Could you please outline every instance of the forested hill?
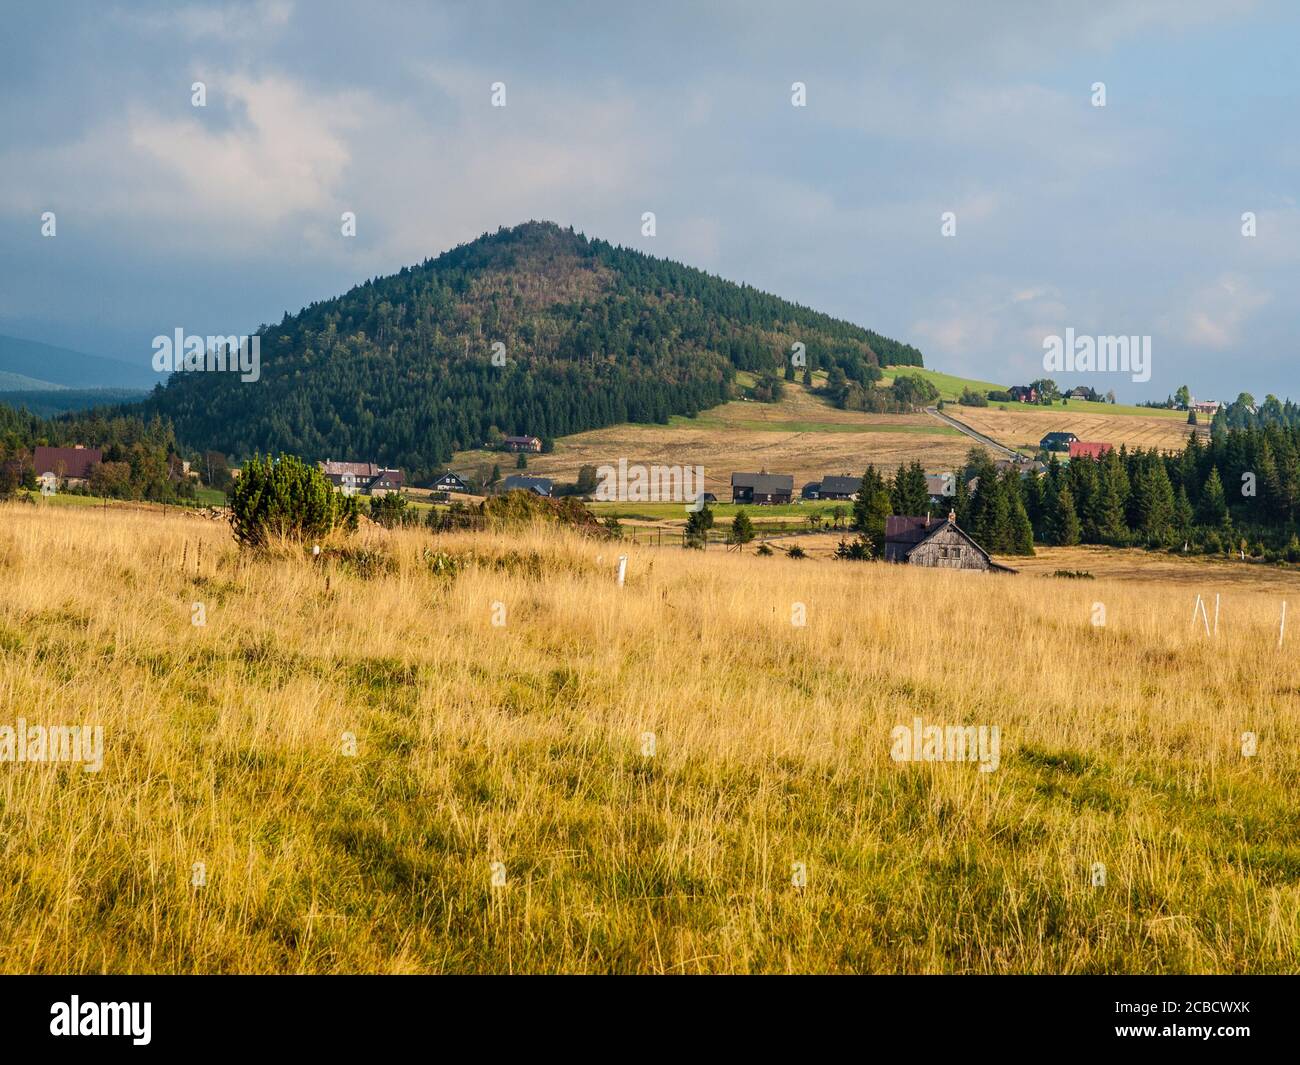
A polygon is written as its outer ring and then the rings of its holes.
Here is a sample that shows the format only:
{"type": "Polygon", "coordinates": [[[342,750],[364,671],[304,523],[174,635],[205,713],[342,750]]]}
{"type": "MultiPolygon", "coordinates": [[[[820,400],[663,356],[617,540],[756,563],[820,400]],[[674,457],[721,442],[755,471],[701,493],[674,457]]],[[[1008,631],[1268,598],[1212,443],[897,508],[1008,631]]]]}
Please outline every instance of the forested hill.
{"type": "Polygon", "coordinates": [[[626,421],[664,421],[672,414],[691,415],[729,399],[735,372],[782,368],[794,342],[804,343],[811,369],[840,365],[850,379],[867,381],[876,365],[922,365],[920,351],[865,329],[699,270],[584,237],[550,223],[531,223],[490,234],[392,276],[365,282],[339,298],[317,303],[261,331],[261,380],[242,384],[235,373],[177,373],[145,403],[146,411],[171,418],[182,444],[244,456],[256,451],[289,451],[311,459],[371,460],[401,466],[418,480],[447,461],[453,451],[481,445],[491,430],[550,438],[626,421]],[[504,344],[504,366],[493,364],[494,343],[504,344]]]}

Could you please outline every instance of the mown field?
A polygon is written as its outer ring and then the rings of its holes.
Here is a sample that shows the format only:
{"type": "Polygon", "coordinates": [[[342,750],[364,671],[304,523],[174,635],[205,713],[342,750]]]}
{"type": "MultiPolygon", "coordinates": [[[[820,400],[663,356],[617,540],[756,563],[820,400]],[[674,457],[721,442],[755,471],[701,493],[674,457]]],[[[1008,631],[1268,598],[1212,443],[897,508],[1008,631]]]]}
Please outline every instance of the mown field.
{"type": "Polygon", "coordinates": [[[1044,407],[1016,404],[993,404],[985,408],[951,405],[945,408],[949,415],[998,442],[1013,448],[1035,448],[1048,432],[1074,432],[1081,440],[1111,443],[1114,447],[1153,448],[1160,450],[1181,451],[1194,428],[1186,424],[1187,413],[1137,408],[1115,410],[1111,405],[1071,401],[1065,406],[1044,407]]]}
{"type": "Polygon", "coordinates": [[[1224,593],[1217,638],[1189,626],[1193,587],[1186,581],[1001,577],[806,559],[625,547],[543,529],[443,537],[365,527],[348,554],[239,556],[224,526],[185,513],[0,506],[0,720],[104,726],[104,768],[0,762],[0,972],[1293,972],[1300,964],[1299,658],[1276,644],[1280,599],[1300,600],[1300,580],[1288,570],[1219,584],[1230,567],[1206,565],[1199,591],[1224,593]],[[918,716],[926,723],[998,726],[1002,759],[993,773],[969,763],[891,761],[891,729],[918,716]],[[619,551],[630,555],[624,588],[613,579],[619,551]],[[1242,756],[1242,733],[1257,735],[1257,753],[1242,756]]]}
{"type": "MultiPolygon", "coordinates": [[[[871,415],[838,409],[799,384],[786,384],[784,400],[773,405],[738,399],[691,418],[673,417],[667,425],[623,424],[560,438],[551,454],[528,456],[527,473],[574,483],[582,465],[616,465],[621,457],[631,464],[704,467],[706,489],[722,499],[730,499],[730,474],[739,470],[793,474],[796,493],[803,484],[830,474],[850,473],[860,477],[869,462],[890,469],[918,459],[934,470],[950,469],[963,459],[973,441],[924,413],[871,415]]],[[[495,462],[504,476],[515,471],[514,456],[481,450],[459,453],[450,465],[457,470],[489,472],[495,462]]]]}

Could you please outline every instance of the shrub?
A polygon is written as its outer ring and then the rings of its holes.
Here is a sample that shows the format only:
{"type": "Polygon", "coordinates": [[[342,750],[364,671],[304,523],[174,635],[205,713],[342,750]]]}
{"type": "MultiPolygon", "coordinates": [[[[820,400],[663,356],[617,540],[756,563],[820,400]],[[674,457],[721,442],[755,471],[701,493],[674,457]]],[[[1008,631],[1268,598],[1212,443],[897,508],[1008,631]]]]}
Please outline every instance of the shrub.
{"type": "Polygon", "coordinates": [[[965,406],[982,407],[988,407],[990,397],[982,394],[967,387],[963,391],[960,398],[960,403],[965,406]]]}
{"type": "Polygon", "coordinates": [[[277,539],[297,542],[322,538],[337,530],[346,533],[355,532],[358,522],[358,500],[335,490],[322,473],[295,456],[281,454],[277,459],[256,455],[248,461],[229,491],[232,532],[242,547],[264,548],[277,539]]]}
{"type": "MultiPolygon", "coordinates": [[[[372,520],[384,527],[389,529],[406,524],[408,501],[404,495],[395,492],[391,492],[380,496],[372,496],[370,500],[370,516],[372,520]]],[[[410,511],[412,517],[415,511],[410,511]]]]}
{"type": "Polygon", "coordinates": [[[786,551],[787,557],[794,559],[802,559],[806,557],[806,554],[801,547],[797,545],[793,545],[786,551]]]}
{"type": "Polygon", "coordinates": [[[1010,393],[1004,390],[991,390],[987,392],[987,399],[992,402],[999,403],[1011,402],[1012,400],[1010,393]]]}
{"type": "Polygon", "coordinates": [[[873,556],[873,546],[871,541],[864,536],[860,535],[850,542],[840,540],[835,552],[835,558],[843,560],[871,560],[873,556]]]}
{"type": "Polygon", "coordinates": [[[765,543],[760,543],[756,550],[756,554],[763,556],[770,556],[774,553],[769,545],[765,543]]]}

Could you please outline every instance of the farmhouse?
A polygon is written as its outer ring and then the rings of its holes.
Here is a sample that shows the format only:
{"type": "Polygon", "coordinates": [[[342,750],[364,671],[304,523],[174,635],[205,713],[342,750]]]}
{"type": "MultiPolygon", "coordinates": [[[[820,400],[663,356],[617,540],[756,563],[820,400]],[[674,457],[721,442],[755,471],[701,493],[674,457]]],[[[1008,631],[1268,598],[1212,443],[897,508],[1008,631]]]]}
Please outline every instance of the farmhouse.
{"type": "Polygon", "coordinates": [[[1046,451],[1067,451],[1070,445],[1078,440],[1077,436],[1071,432],[1051,432],[1042,438],[1039,448],[1046,451]]]}
{"type": "Polygon", "coordinates": [[[1025,403],[1037,403],[1039,398],[1039,394],[1036,388],[1032,386],[1024,386],[1016,385],[1008,389],[1008,393],[1014,401],[1025,403]]]}
{"type": "Polygon", "coordinates": [[[318,466],[334,486],[368,495],[381,496],[404,487],[404,474],[401,470],[382,467],[377,464],[327,460],[318,466]]]}
{"type": "Polygon", "coordinates": [[[548,497],[552,496],[553,483],[551,479],[514,474],[506,477],[500,488],[500,494],[516,490],[528,491],[540,496],[548,497]]]}
{"type": "Polygon", "coordinates": [[[931,500],[936,502],[955,495],[956,475],[950,472],[926,475],[927,492],[931,500]]]}
{"type": "Polygon", "coordinates": [[[1085,386],[1078,386],[1067,393],[1067,398],[1081,400],[1092,400],[1095,395],[1094,391],[1090,388],[1085,386]]]}
{"type": "Polygon", "coordinates": [[[506,451],[540,453],[542,449],[542,441],[536,436],[505,436],[503,446],[506,451]]]}
{"type": "Polygon", "coordinates": [[[1101,442],[1088,442],[1075,440],[1069,444],[1069,459],[1082,458],[1101,460],[1112,448],[1112,444],[1101,442]]]}
{"type": "Polygon", "coordinates": [[[793,475],[758,473],[735,473],[731,474],[732,503],[775,504],[789,504],[793,490],[793,475]]]}
{"type": "Polygon", "coordinates": [[[818,498],[825,499],[850,500],[855,498],[860,486],[860,479],[845,475],[825,476],[820,483],[818,498]]]}
{"type": "Polygon", "coordinates": [[[470,493],[471,489],[466,481],[456,473],[449,471],[436,480],[432,486],[435,491],[462,493],[470,493]]]}
{"type": "Polygon", "coordinates": [[[993,562],[987,553],[966,533],[957,526],[954,512],[950,511],[947,520],[910,516],[887,516],[884,561],[934,568],[948,568],[1003,572],[1016,572],[1010,568],[993,562]]]}
{"type": "Polygon", "coordinates": [[[1204,414],[1212,416],[1217,413],[1221,405],[1218,401],[1202,401],[1193,403],[1192,408],[1197,414],[1204,414]]]}
{"type": "Polygon", "coordinates": [[[49,474],[74,486],[83,486],[87,483],[91,466],[102,462],[102,451],[97,448],[88,448],[83,445],[76,445],[72,447],[57,447],[39,446],[35,447],[34,464],[35,473],[38,478],[45,474],[49,474]]]}
{"type": "Polygon", "coordinates": [[[801,490],[801,497],[806,500],[815,500],[819,498],[821,481],[806,483],[801,490]]]}

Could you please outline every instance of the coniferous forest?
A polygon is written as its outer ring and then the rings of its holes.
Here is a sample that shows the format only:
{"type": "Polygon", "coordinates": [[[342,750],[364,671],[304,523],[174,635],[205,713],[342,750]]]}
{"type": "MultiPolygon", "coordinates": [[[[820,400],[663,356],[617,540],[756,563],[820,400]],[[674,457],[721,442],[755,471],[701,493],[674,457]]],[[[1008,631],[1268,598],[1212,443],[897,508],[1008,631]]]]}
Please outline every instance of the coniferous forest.
{"type": "Polygon", "coordinates": [[[587,238],[549,223],[530,223],[484,237],[394,275],[365,282],[343,296],[313,305],[261,330],[261,380],[246,385],[231,373],[181,373],[157,389],[141,409],[170,419],[182,444],[243,456],[256,452],[292,452],[310,460],[348,458],[401,466],[417,484],[461,450],[481,446],[492,430],[550,438],[623,422],[666,422],[671,415],[692,415],[730,399],[736,371],[770,373],[785,368],[795,342],[804,345],[807,369],[837,369],[845,380],[871,382],[882,365],[922,365],[920,351],[841,320],[683,265],[587,238]]]}
{"type": "Polygon", "coordinates": [[[855,525],[879,551],[888,514],[937,514],[951,505],[961,526],[992,554],[1032,554],[1034,542],[1056,546],[1087,544],[1143,547],[1200,553],[1242,555],[1268,561],[1300,562],[1300,424],[1284,425],[1279,420],[1263,427],[1231,430],[1218,426],[1208,440],[1193,434],[1181,453],[1115,449],[1101,459],[1077,458],[1063,465],[1052,455],[1044,476],[1024,475],[1012,466],[999,471],[986,451],[972,448],[949,503],[931,503],[921,463],[900,467],[892,476],[868,467],[854,504],[855,525]]]}

